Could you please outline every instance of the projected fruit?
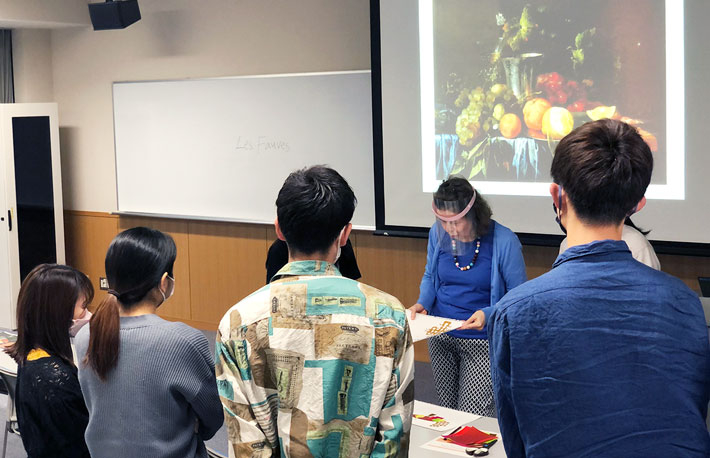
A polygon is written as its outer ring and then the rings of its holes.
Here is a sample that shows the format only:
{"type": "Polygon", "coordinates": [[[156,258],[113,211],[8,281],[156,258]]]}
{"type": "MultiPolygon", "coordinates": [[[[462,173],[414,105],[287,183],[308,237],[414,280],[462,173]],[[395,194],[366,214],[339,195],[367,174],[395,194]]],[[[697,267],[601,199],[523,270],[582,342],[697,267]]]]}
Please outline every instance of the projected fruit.
{"type": "Polygon", "coordinates": [[[501,102],[494,107],[493,113],[492,115],[494,119],[499,120],[502,118],[506,111],[505,112],[505,107],[501,102]]]}
{"type": "Polygon", "coordinates": [[[618,119],[619,117],[615,106],[599,106],[595,108],[586,112],[589,118],[593,121],[604,119],[618,119]]]}
{"type": "Polygon", "coordinates": [[[472,146],[475,139],[482,135],[489,135],[495,125],[497,125],[507,111],[506,107],[513,99],[512,91],[504,84],[498,83],[493,85],[487,90],[480,86],[472,90],[463,89],[456,98],[455,105],[464,107],[457,118],[455,130],[460,144],[466,147],[472,146]]]}
{"type": "Polygon", "coordinates": [[[522,9],[516,10],[510,1],[480,0],[487,12],[496,7],[497,14],[484,17],[473,13],[460,2],[440,2],[434,9],[447,14],[435,15],[436,94],[435,113],[446,113],[448,124],[439,123],[436,130],[435,161],[437,180],[452,174],[462,175],[471,180],[486,180],[496,182],[540,182],[549,180],[549,170],[558,142],[575,128],[585,123],[605,119],[621,120],[635,127],[654,153],[659,161],[665,160],[665,143],[663,109],[653,98],[659,89],[648,69],[662,68],[662,53],[656,52],[657,32],[626,29],[624,21],[615,17],[607,20],[608,12],[616,8],[613,0],[597,0],[607,6],[607,13],[582,14],[568,2],[553,0],[526,0],[522,9]],[[471,30],[475,30],[475,39],[461,41],[471,30]],[[458,22],[458,17],[468,17],[467,21],[458,22]],[[639,65],[648,71],[637,70],[639,65]]]}
{"type": "Polygon", "coordinates": [[[637,130],[643,139],[647,144],[652,152],[655,153],[658,151],[658,144],[657,140],[655,136],[649,132],[641,128],[637,128],[637,130]]]}
{"type": "Polygon", "coordinates": [[[520,134],[522,127],[521,122],[518,116],[512,113],[509,113],[502,116],[500,120],[500,124],[499,128],[501,135],[506,138],[511,139],[516,137],[520,134]]]}
{"type": "Polygon", "coordinates": [[[572,131],[574,126],[574,119],[571,113],[567,109],[560,107],[553,107],[548,110],[545,113],[542,120],[542,133],[553,140],[559,140],[561,139],[572,131]]]}
{"type": "Polygon", "coordinates": [[[526,103],[523,109],[523,113],[525,124],[529,129],[538,131],[542,129],[542,123],[543,117],[546,111],[552,107],[549,101],[543,98],[535,98],[526,103]]]}

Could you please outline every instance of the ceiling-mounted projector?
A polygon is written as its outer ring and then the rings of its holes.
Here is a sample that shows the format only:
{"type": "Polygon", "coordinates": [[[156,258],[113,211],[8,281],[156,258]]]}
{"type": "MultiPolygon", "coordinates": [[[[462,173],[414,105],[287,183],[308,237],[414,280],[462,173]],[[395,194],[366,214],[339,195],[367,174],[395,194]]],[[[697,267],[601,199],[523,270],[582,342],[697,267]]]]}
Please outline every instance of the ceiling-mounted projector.
{"type": "Polygon", "coordinates": [[[90,16],[94,30],[102,30],[123,29],[140,20],[141,16],[137,0],[120,0],[116,1],[108,0],[106,2],[100,3],[92,3],[88,5],[90,16]]]}

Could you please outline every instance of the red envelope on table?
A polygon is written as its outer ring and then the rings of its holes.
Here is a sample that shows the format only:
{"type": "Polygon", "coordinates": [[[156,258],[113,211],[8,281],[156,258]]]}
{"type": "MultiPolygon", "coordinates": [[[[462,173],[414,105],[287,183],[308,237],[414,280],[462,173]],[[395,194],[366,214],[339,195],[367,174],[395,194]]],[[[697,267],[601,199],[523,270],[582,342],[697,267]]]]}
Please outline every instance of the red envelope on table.
{"type": "Polygon", "coordinates": [[[472,426],[465,426],[451,434],[442,436],[447,440],[462,446],[469,446],[497,439],[496,435],[483,432],[472,426]]]}

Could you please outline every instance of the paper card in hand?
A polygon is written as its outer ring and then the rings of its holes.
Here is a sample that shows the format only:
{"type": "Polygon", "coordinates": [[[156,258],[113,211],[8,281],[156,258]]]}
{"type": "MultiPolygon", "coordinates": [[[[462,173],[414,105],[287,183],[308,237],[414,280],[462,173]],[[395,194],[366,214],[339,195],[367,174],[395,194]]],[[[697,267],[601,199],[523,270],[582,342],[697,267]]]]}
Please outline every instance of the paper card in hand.
{"type": "Polygon", "coordinates": [[[411,319],[411,312],[407,311],[406,315],[408,320],[411,334],[413,342],[427,339],[436,335],[455,330],[462,326],[464,321],[422,314],[417,314],[414,320],[411,319]]]}

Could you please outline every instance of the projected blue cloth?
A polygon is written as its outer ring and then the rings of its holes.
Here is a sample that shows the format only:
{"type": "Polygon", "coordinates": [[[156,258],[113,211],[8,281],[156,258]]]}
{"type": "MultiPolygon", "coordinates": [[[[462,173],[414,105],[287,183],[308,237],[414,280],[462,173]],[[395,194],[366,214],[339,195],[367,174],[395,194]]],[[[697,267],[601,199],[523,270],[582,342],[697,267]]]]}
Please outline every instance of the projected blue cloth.
{"type": "Polygon", "coordinates": [[[625,242],[607,240],[571,247],[557,258],[551,271],[514,289],[499,302],[488,323],[493,384],[502,436],[508,456],[546,457],[613,456],[710,456],[710,439],[705,423],[710,392],[710,347],[704,315],[697,295],[679,280],[634,260],[625,242]]]}
{"type": "MultiPolygon", "coordinates": [[[[504,179],[498,175],[502,172],[494,170],[498,162],[509,162],[516,180],[528,180],[535,181],[542,178],[539,154],[546,149],[545,145],[541,148],[539,143],[545,141],[527,137],[521,137],[510,139],[503,137],[490,137],[489,154],[496,156],[497,160],[489,161],[488,179],[504,179]]],[[[436,178],[444,179],[449,176],[456,163],[456,159],[468,149],[464,147],[459,143],[457,134],[436,134],[435,141],[436,178]]],[[[505,177],[512,180],[513,175],[505,177]]]]}
{"type": "Polygon", "coordinates": [[[451,171],[454,166],[458,151],[461,149],[458,140],[458,136],[454,134],[438,134],[435,136],[436,146],[436,176],[444,179],[449,176],[451,171]]]}

